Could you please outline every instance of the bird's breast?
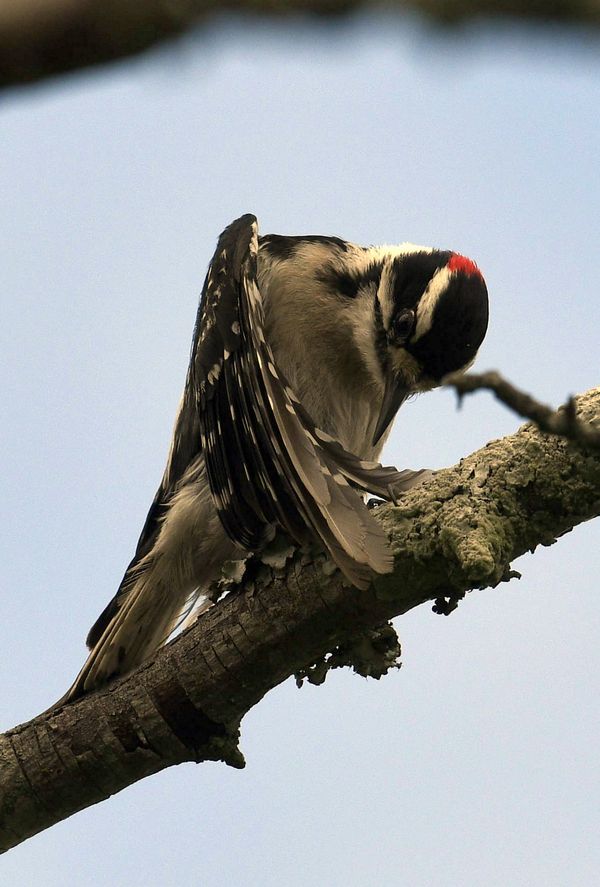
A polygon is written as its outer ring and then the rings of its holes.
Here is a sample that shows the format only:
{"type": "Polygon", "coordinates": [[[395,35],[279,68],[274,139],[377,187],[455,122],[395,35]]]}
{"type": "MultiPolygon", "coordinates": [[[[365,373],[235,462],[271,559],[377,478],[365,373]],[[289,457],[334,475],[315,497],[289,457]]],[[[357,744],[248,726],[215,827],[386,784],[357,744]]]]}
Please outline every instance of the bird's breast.
{"type": "Polygon", "coordinates": [[[383,392],[382,386],[373,381],[362,362],[358,351],[352,347],[350,328],[332,328],[321,312],[309,311],[296,315],[291,323],[289,313],[283,318],[271,310],[267,315],[266,337],[272,347],[276,363],[297,397],[309,414],[315,425],[334,437],[348,450],[365,459],[376,458],[381,448],[371,446],[383,392]]]}

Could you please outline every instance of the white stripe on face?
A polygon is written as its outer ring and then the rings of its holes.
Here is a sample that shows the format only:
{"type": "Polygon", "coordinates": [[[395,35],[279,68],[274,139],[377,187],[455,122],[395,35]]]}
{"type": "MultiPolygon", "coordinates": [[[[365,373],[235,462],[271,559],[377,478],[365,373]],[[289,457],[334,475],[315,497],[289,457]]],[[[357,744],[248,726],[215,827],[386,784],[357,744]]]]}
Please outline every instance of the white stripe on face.
{"type": "Polygon", "coordinates": [[[404,243],[397,246],[384,246],[370,249],[369,254],[384,260],[382,273],[377,293],[382,313],[382,318],[385,329],[389,329],[396,311],[394,288],[396,273],[395,260],[415,253],[430,254],[436,250],[430,247],[408,243],[404,243]]]}
{"type": "Polygon", "coordinates": [[[393,263],[393,257],[388,257],[384,263],[377,294],[381,310],[381,314],[383,325],[385,330],[389,330],[394,312],[394,301],[393,286],[394,282],[393,263]]]}
{"type": "Polygon", "coordinates": [[[447,267],[443,267],[435,273],[419,302],[417,308],[417,321],[415,331],[410,342],[416,342],[431,329],[436,306],[443,292],[447,289],[452,272],[447,267]]]}

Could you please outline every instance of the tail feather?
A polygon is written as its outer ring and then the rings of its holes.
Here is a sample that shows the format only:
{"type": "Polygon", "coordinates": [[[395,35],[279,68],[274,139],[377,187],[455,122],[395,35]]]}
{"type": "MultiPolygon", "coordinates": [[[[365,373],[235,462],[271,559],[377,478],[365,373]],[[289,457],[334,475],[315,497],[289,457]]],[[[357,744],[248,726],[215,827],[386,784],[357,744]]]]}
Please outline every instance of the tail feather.
{"type": "Polygon", "coordinates": [[[122,596],[114,613],[108,621],[104,630],[90,652],[87,659],[73,684],[57,705],[71,701],[106,684],[112,678],[129,672],[155,653],[166,640],[179,621],[181,611],[189,595],[189,590],[182,594],[177,594],[175,589],[157,577],[152,569],[143,571],[132,584],[126,595],[122,596]]]}

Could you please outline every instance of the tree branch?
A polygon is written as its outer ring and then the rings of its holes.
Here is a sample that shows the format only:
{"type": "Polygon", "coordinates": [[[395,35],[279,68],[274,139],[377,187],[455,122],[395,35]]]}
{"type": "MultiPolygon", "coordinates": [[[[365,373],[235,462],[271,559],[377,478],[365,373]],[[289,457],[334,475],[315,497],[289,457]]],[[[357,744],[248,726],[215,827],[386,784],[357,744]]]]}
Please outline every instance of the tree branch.
{"type": "Polygon", "coordinates": [[[390,10],[391,5],[401,13],[418,11],[439,24],[451,24],[486,15],[496,17],[503,16],[590,24],[596,26],[600,23],[600,0],[554,0],[547,2],[533,0],[396,0],[384,3],[379,0],[4,0],[0,7],[0,88],[26,83],[137,54],[164,41],[173,40],[186,31],[225,11],[236,11],[261,15],[312,14],[339,16],[367,8],[390,10]]]}
{"type": "MultiPolygon", "coordinates": [[[[407,494],[396,507],[383,506],[376,511],[391,537],[395,558],[395,573],[378,578],[367,592],[344,586],[341,576],[318,558],[310,563],[291,562],[286,569],[262,569],[251,585],[231,595],[203,615],[195,626],[158,653],[155,659],[107,689],[54,712],[44,714],[0,737],[0,849],[9,847],[146,776],[183,761],[222,760],[237,768],[244,763],[236,744],[241,718],[273,687],[298,672],[356,634],[430,600],[455,602],[469,589],[491,587],[511,577],[510,561],[540,544],[547,545],[578,524],[600,514],[600,453],[539,432],[530,424],[509,437],[491,443],[407,494]]],[[[577,399],[577,409],[584,422],[600,418],[600,387],[577,399]]]]}
{"type": "Polygon", "coordinates": [[[460,402],[465,395],[480,390],[488,390],[493,392],[499,400],[520,416],[535,422],[539,429],[546,433],[561,436],[587,447],[600,448],[600,428],[592,423],[581,420],[578,416],[575,399],[571,397],[557,411],[552,409],[510,383],[494,370],[479,374],[452,374],[444,379],[444,384],[457,390],[460,402]]]}

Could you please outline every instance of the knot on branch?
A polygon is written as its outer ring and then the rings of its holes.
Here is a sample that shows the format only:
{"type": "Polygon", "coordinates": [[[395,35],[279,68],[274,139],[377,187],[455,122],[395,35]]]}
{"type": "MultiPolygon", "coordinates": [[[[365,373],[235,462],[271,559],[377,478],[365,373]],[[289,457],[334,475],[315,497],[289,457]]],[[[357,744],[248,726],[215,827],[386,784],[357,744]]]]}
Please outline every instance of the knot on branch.
{"type": "Polygon", "coordinates": [[[336,668],[349,667],[356,673],[364,677],[370,677],[378,680],[392,669],[400,668],[401,645],[393,624],[389,622],[352,636],[349,640],[338,645],[333,650],[297,672],[295,676],[297,686],[301,687],[305,680],[313,685],[321,685],[325,680],[328,672],[336,668]]]}

